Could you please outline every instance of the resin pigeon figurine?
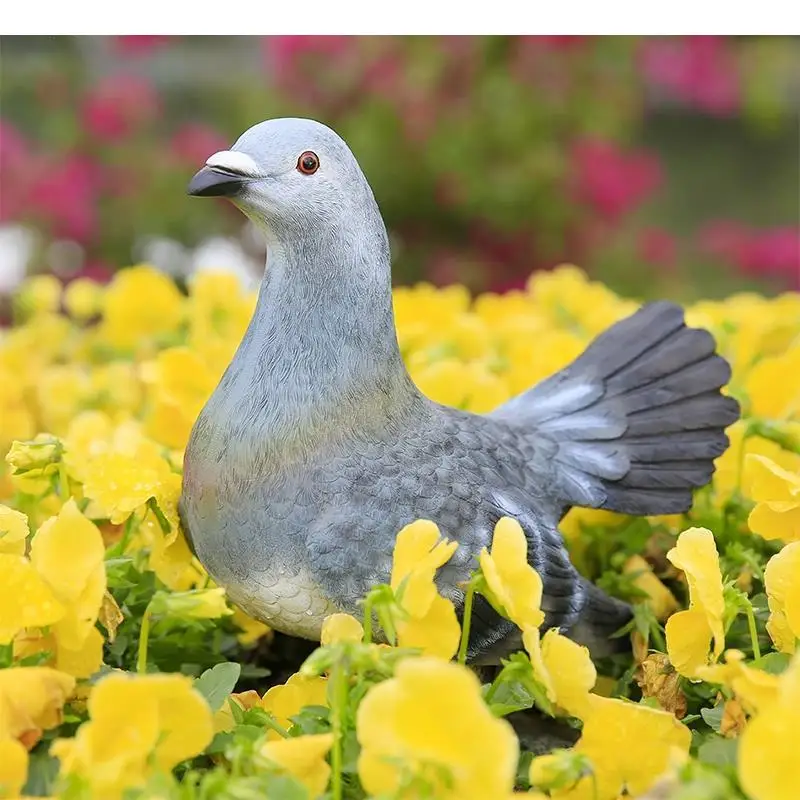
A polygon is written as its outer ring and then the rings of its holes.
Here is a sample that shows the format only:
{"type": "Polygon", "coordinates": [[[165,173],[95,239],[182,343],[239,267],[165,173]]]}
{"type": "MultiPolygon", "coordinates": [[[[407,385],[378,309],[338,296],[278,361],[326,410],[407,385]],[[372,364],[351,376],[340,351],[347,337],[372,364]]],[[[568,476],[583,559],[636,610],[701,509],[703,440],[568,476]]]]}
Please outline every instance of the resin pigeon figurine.
{"type": "MultiPolygon", "coordinates": [[[[681,307],[665,302],[650,303],[599,336],[571,365],[484,416],[440,405],[423,396],[409,377],[399,350],[393,316],[389,245],[385,227],[369,184],[345,141],[323,124],[303,119],[274,119],[251,127],[230,150],[213,154],[187,187],[191,196],[226,196],[262,230],[267,240],[267,265],[254,315],[231,364],[196,421],[186,452],[181,514],[190,545],[215,581],[248,613],[284,633],[317,640],[324,617],[338,610],[361,616],[359,601],[372,585],[389,581],[395,536],[403,526],[419,518],[430,519],[461,546],[436,577],[441,591],[460,608],[464,598],[458,584],[467,578],[482,547],[490,545],[494,525],[503,515],[517,518],[527,535],[529,560],[542,577],[545,626],[557,626],[598,654],[616,649],[608,637],[630,619],[631,609],[582,578],[570,561],[557,525],[572,505],[640,515],[672,514],[689,509],[693,490],[710,482],[714,461],[727,447],[725,429],[739,417],[737,401],[719,393],[731,374],[708,331],[686,328],[681,307]]],[[[475,607],[469,656],[474,663],[491,663],[519,644],[517,629],[481,600],[475,607]]]]}

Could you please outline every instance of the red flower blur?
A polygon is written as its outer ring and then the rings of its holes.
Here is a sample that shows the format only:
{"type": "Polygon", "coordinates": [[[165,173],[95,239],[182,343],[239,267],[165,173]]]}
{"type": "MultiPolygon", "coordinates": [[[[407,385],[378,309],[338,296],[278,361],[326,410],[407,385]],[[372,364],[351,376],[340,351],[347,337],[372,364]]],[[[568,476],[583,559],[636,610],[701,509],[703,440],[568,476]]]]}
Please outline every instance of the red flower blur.
{"type": "Polygon", "coordinates": [[[160,110],[159,98],[152,84],[141,77],[122,74],[103,79],[88,92],[82,105],[82,123],[91,135],[106,141],[116,141],[131,136],[155,120],[160,110]]]}

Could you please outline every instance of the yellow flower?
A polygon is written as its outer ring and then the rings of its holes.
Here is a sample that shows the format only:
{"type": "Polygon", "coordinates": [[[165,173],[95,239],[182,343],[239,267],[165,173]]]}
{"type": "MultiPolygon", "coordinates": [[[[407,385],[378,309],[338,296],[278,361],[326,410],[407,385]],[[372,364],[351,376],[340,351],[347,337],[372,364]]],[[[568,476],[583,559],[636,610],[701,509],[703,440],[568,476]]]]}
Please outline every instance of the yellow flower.
{"type": "Polygon", "coordinates": [[[597,680],[597,674],[587,648],[576,643],[561,634],[555,629],[548,630],[540,641],[538,628],[528,627],[523,632],[523,644],[530,657],[535,675],[545,688],[549,700],[573,716],[582,718],[588,713],[590,701],[590,693],[597,680]]]}
{"type": "Polygon", "coordinates": [[[70,498],[57,516],[50,519],[42,525],[34,538],[31,549],[31,563],[42,578],[48,583],[65,610],[65,615],[54,624],[54,631],[61,646],[71,650],[81,650],[98,617],[106,587],[106,577],[104,561],[105,551],[102,536],[96,526],[80,513],[74,500],[70,498]]]}
{"type": "Polygon", "coordinates": [[[585,754],[593,764],[594,776],[583,777],[574,789],[566,793],[554,792],[553,797],[567,796],[576,800],[616,800],[623,790],[633,797],[646,793],[674,762],[687,757],[692,733],[670,713],[624,700],[607,698],[591,695],[591,707],[585,720],[581,737],[575,748],[575,752],[585,754]]]}
{"type": "Polygon", "coordinates": [[[26,557],[0,553],[0,621],[0,645],[9,644],[20,630],[30,627],[42,627],[54,624],[64,616],[65,610],[45,581],[38,574],[26,557]]]}
{"type": "Polygon", "coordinates": [[[26,515],[7,506],[0,504],[0,554],[3,553],[21,556],[25,554],[26,539],[29,534],[28,521],[26,515]]]}
{"type": "Polygon", "coordinates": [[[779,539],[786,541],[800,541],[800,475],[787,471],[768,458],[756,455],[747,455],[745,462],[745,482],[748,487],[748,495],[757,502],[748,519],[748,524],[751,530],[768,540],[779,539]]]}
{"type": "Polygon", "coordinates": [[[58,467],[57,462],[60,458],[62,450],[61,442],[57,438],[46,433],[40,433],[33,440],[25,441],[14,441],[5,458],[6,462],[15,470],[24,472],[28,477],[41,477],[54,474],[58,467]]]}
{"type": "Polygon", "coordinates": [[[267,625],[259,621],[254,619],[248,615],[238,607],[234,607],[232,620],[241,631],[237,636],[238,642],[244,646],[248,646],[253,644],[261,638],[270,634],[272,629],[267,625]]]}
{"type": "Polygon", "coordinates": [[[391,587],[400,598],[400,604],[404,613],[396,621],[398,642],[401,647],[419,648],[428,655],[436,655],[446,659],[452,658],[458,648],[461,631],[452,602],[438,594],[434,580],[436,570],[448,561],[457,548],[457,543],[440,540],[439,528],[429,520],[418,520],[406,526],[398,533],[395,544],[391,577],[391,587]]]}
{"type": "Polygon", "coordinates": [[[62,282],[52,275],[43,274],[34,276],[25,280],[19,288],[19,293],[17,297],[17,301],[22,310],[27,314],[57,311],[61,300],[62,282]]]}
{"type": "Polygon", "coordinates": [[[788,654],[794,653],[800,636],[800,540],[787,545],[770,559],[764,571],[764,583],[770,611],[770,616],[766,627],[777,649],[788,654]]]}
{"type": "Polygon", "coordinates": [[[127,350],[135,348],[143,342],[175,332],[183,318],[183,297],[170,278],[150,267],[143,265],[119,271],[106,289],[104,315],[101,331],[102,340],[114,347],[127,350]]]}
{"type": "Polygon", "coordinates": [[[28,761],[28,753],[24,746],[19,742],[13,739],[0,739],[0,798],[16,798],[20,796],[22,788],[27,779],[28,761]]]}
{"type": "Polygon", "coordinates": [[[745,388],[749,401],[749,415],[771,419],[779,419],[800,417],[800,346],[788,347],[785,352],[771,357],[763,358],[746,373],[745,388]]]}
{"type": "Polygon", "coordinates": [[[321,643],[323,646],[340,642],[358,642],[362,641],[364,632],[361,623],[351,615],[340,613],[329,615],[323,622],[321,634],[321,643]]]}
{"type": "Polygon", "coordinates": [[[798,787],[797,733],[800,729],[800,656],[795,655],[786,671],[779,676],[778,689],[773,701],[759,708],[758,714],[747,726],[740,739],[738,754],[738,771],[741,784],[748,796],[754,800],[796,800],[798,787]]]}
{"type": "Polygon", "coordinates": [[[135,457],[119,453],[106,453],[94,459],[86,466],[84,476],[84,493],[86,497],[96,502],[100,512],[107,516],[113,524],[121,524],[135,511],[157,495],[180,483],[180,476],[174,473],[166,460],[150,450],[142,448],[135,457]]]}
{"type": "Polygon", "coordinates": [[[658,620],[663,621],[679,609],[679,604],[670,590],[659,580],[646,560],[641,555],[633,555],[628,558],[623,568],[623,572],[632,576],[632,584],[648,595],[645,602],[651,609],[658,620]]]}
{"type": "Polygon", "coordinates": [[[527,540],[519,523],[511,518],[505,517],[497,522],[493,534],[491,555],[484,546],[479,556],[480,566],[491,593],[490,600],[510,619],[521,628],[538,627],[545,619],[540,607],[542,596],[542,580],[534,568],[527,561],[527,540]]]}
{"type": "Polygon", "coordinates": [[[712,533],[704,528],[690,528],[679,535],[676,546],[667,553],[667,558],[679,569],[683,570],[689,587],[690,608],[671,615],[666,624],[667,648],[670,660],[680,674],[692,678],[699,667],[707,663],[712,636],[714,641],[713,656],[715,660],[720,656],[724,647],[724,634],[723,623],[724,605],[722,581],[717,550],[712,533]]]}
{"type": "Polygon", "coordinates": [[[90,319],[100,312],[102,306],[104,291],[100,284],[88,278],[78,278],[69,283],[64,292],[64,305],[68,313],[75,319],[79,321],[85,321],[90,319]]]}
{"type": "Polygon", "coordinates": [[[120,797],[126,788],[140,786],[155,769],[169,771],[179,762],[203,752],[213,736],[212,714],[203,697],[193,688],[191,679],[177,674],[135,676],[123,673],[115,673],[97,683],[88,700],[89,720],[80,726],[74,738],[55,740],[50,751],[59,758],[63,775],[78,775],[88,782],[95,796],[112,799],[120,797]]]}
{"type": "Polygon", "coordinates": [[[505,720],[495,718],[483,701],[479,681],[469,669],[434,658],[424,656],[399,662],[395,677],[374,686],[362,701],[357,714],[357,735],[362,747],[358,762],[358,772],[365,790],[372,795],[394,793],[404,778],[412,776],[432,788],[428,795],[444,800],[483,800],[508,794],[513,787],[519,748],[513,729],[505,720]],[[464,736],[454,735],[454,731],[464,731],[464,736]]]}
{"type": "Polygon", "coordinates": [[[316,798],[323,794],[328,784],[331,770],[325,758],[333,743],[333,734],[306,735],[292,738],[269,741],[261,747],[261,755],[278,766],[305,786],[309,793],[309,798],[316,798]]]}
{"type": "MultiPolygon", "coordinates": [[[[279,725],[288,730],[292,724],[291,718],[299,713],[301,709],[307,706],[327,706],[327,679],[320,677],[306,677],[296,673],[289,678],[285,684],[271,687],[264,695],[260,704],[262,708],[272,714],[279,725]]],[[[267,734],[267,739],[276,739],[281,737],[276,731],[270,730],[267,734]]]]}
{"type": "Polygon", "coordinates": [[[705,681],[724,685],[731,689],[749,712],[754,713],[774,702],[778,692],[779,678],[773,674],[746,666],[742,652],[735,650],[728,650],[725,654],[726,663],[703,666],[698,669],[697,677],[705,681]]]}
{"type": "Polygon", "coordinates": [[[29,750],[40,740],[43,731],[61,724],[63,705],[74,689],[76,681],[70,676],[48,667],[13,667],[0,670],[0,740],[10,738],[18,740],[29,750]]]}

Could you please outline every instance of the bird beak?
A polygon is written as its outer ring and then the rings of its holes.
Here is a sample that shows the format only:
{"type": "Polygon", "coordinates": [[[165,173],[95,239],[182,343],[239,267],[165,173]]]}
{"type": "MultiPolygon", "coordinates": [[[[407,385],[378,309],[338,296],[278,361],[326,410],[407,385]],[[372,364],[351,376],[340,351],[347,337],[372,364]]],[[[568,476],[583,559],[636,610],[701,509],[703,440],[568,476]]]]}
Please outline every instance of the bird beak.
{"type": "Polygon", "coordinates": [[[205,166],[197,172],[191,180],[187,188],[187,193],[191,196],[207,197],[212,196],[219,196],[228,197],[235,196],[242,188],[245,183],[261,176],[258,166],[253,159],[244,153],[236,151],[221,151],[212,155],[207,161],[205,166]]]}
{"type": "Polygon", "coordinates": [[[213,168],[205,165],[192,178],[187,188],[187,193],[191,196],[204,197],[217,196],[230,197],[235,195],[239,192],[247,178],[246,176],[213,168]]]}

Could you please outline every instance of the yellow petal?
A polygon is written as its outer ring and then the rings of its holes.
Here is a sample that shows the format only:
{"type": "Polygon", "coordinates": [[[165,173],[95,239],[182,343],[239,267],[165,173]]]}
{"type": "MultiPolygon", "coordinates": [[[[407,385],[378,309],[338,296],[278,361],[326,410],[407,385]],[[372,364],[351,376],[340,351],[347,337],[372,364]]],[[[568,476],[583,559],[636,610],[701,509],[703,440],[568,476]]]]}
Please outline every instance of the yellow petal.
{"type": "Polygon", "coordinates": [[[484,548],[481,552],[479,558],[481,569],[491,592],[505,610],[509,618],[521,628],[541,625],[545,617],[540,608],[542,595],[542,583],[541,578],[533,567],[528,564],[527,555],[527,540],[521,527],[517,521],[505,516],[496,524],[493,535],[491,554],[484,548]]]}
{"type": "Polygon", "coordinates": [[[707,664],[712,633],[707,617],[700,609],[690,609],[675,613],[667,620],[665,628],[667,649],[670,662],[680,674],[686,677],[694,677],[700,667],[707,664]]]}
{"type": "Polygon", "coordinates": [[[589,695],[596,682],[597,674],[587,648],[576,643],[561,634],[555,629],[551,629],[543,636],[541,648],[543,661],[551,678],[556,704],[573,716],[583,718],[588,711],[589,695]]]}
{"type": "MultiPolygon", "coordinates": [[[[271,687],[265,694],[261,701],[261,707],[273,715],[278,723],[287,730],[292,724],[291,718],[298,714],[303,707],[310,706],[327,706],[327,679],[320,677],[306,677],[296,673],[289,678],[285,684],[271,687]]],[[[267,739],[276,739],[281,737],[276,731],[270,730],[267,734],[267,739]]]]}
{"type": "Polygon", "coordinates": [[[11,798],[18,797],[27,779],[28,763],[28,752],[20,742],[14,739],[0,739],[0,798],[11,798]]]}
{"type": "Polygon", "coordinates": [[[96,628],[92,627],[79,648],[69,649],[61,639],[57,639],[56,652],[56,668],[76,678],[89,678],[99,670],[103,662],[103,652],[104,640],[102,635],[96,628]]]}
{"type": "Polygon", "coordinates": [[[624,565],[623,572],[633,576],[632,583],[639,589],[647,594],[647,600],[645,601],[659,621],[663,621],[679,608],[679,604],[672,593],[655,574],[647,561],[641,555],[631,555],[624,565]]]}
{"type": "Polygon", "coordinates": [[[340,642],[360,642],[363,638],[363,628],[361,624],[357,619],[350,615],[341,613],[329,615],[324,621],[321,632],[321,643],[323,646],[340,642]]]}
{"type": "Polygon", "coordinates": [[[232,730],[235,726],[235,722],[231,706],[232,703],[245,710],[258,706],[261,702],[261,698],[255,690],[249,690],[242,693],[236,693],[229,695],[222,707],[218,711],[214,713],[213,724],[215,733],[232,730]]]}
{"type": "Polygon", "coordinates": [[[51,518],[42,525],[34,538],[31,550],[31,563],[63,602],[75,601],[79,598],[91,576],[103,562],[105,550],[101,534],[97,527],[79,511],[74,499],[70,499],[63,507],[57,516],[51,518]]]}
{"type": "Polygon", "coordinates": [[[690,528],[679,535],[676,545],[667,554],[667,558],[678,568],[684,571],[688,583],[691,610],[704,614],[714,639],[714,655],[717,659],[724,648],[724,630],[722,620],[724,612],[724,604],[721,574],[718,555],[713,535],[710,531],[704,528],[690,528]]]}
{"type": "Polygon", "coordinates": [[[795,651],[796,641],[800,636],[800,558],[800,542],[794,542],[783,547],[781,551],[771,557],[764,571],[764,582],[771,614],[767,625],[767,629],[779,650],[790,654],[795,651]]]}
{"type": "Polygon", "coordinates": [[[772,501],[793,501],[800,504],[800,476],[783,468],[771,459],[757,454],[748,454],[745,459],[744,481],[746,490],[751,498],[757,502],[772,501]]]}
{"type": "Polygon", "coordinates": [[[29,749],[37,742],[43,730],[54,727],[62,722],[62,706],[75,687],[75,680],[70,676],[48,667],[14,667],[0,670],[0,739],[8,737],[21,740],[29,749]]]}
{"type": "Polygon", "coordinates": [[[8,644],[22,628],[42,627],[54,624],[64,615],[64,609],[48,586],[37,573],[25,557],[0,553],[0,620],[0,644],[8,644]]]}
{"type": "Polygon", "coordinates": [[[748,517],[748,525],[751,530],[767,540],[782,540],[786,542],[800,541],[800,502],[788,501],[768,501],[757,504],[750,513],[748,517]]]}
{"type": "Polygon", "coordinates": [[[535,626],[529,626],[524,629],[522,634],[523,644],[529,656],[535,677],[544,688],[549,702],[556,702],[556,692],[552,677],[544,660],[541,645],[541,641],[539,628],[535,626]]]}
{"type": "Polygon", "coordinates": [[[453,603],[436,593],[424,616],[396,620],[399,647],[420,648],[424,654],[450,660],[458,650],[461,634],[461,630],[453,603]]]}
{"type": "Polygon", "coordinates": [[[358,764],[359,775],[366,791],[372,795],[391,793],[398,785],[400,764],[430,780],[434,796],[443,800],[480,800],[507,795],[512,790],[519,749],[517,740],[509,723],[493,716],[483,701],[479,681],[469,669],[439,659],[424,657],[403,660],[397,667],[395,677],[374,686],[362,701],[357,714],[357,733],[362,749],[358,764]],[[469,737],[452,736],[454,730],[469,731],[469,737]]]}
{"type": "Polygon", "coordinates": [[[29,534],[28,521],[26,515],[5,505],[0,504],[0,553],[6,553],[14,555],[25,555],[26,538],[29,534]]]}
{"type": "Polygon", "coordinates": [[[436,569],[448,561],[457,548],[457,543],[440,540],[439,528],[429,520],[418,520],[404,527],[397,535],[394,550],[391,577],[391,587],[396,591],[405,577],[417,570],[436,569]]]}
{"type": "Polygon", "coordinates": [[[61,643],[66,647],[73,650],[80,650],[93,629],[102,605],[103,596],[106,590],[106,576],[104,563],[100,562],[87,578],[85,585],[79,596],[71,602],[65,604],[65,615],[54,625],[54,633],[61,643]]]}
{"type": "Polygon", "coordinates": [[[333,743],[333,733],[308,735],[268,742],[261,748],[261,755],[281,767],[288,773],[297,779],[307,788],[310,797],[316,798],[323,794],[328,784],[331,770],[325,758],[333,743]]]}
{"type": "Polygon", "coordinates": [[[780,677],[778,694],[772,702],[760,708],[757,716],[751,720],[741,737],[738,753],[738,769],[740,782],[748,796],[756,800],[794,800],[797,796],[798,772],[797,733],[800,728],[800,657],[795,656],[787,669],[780,677]]]}

